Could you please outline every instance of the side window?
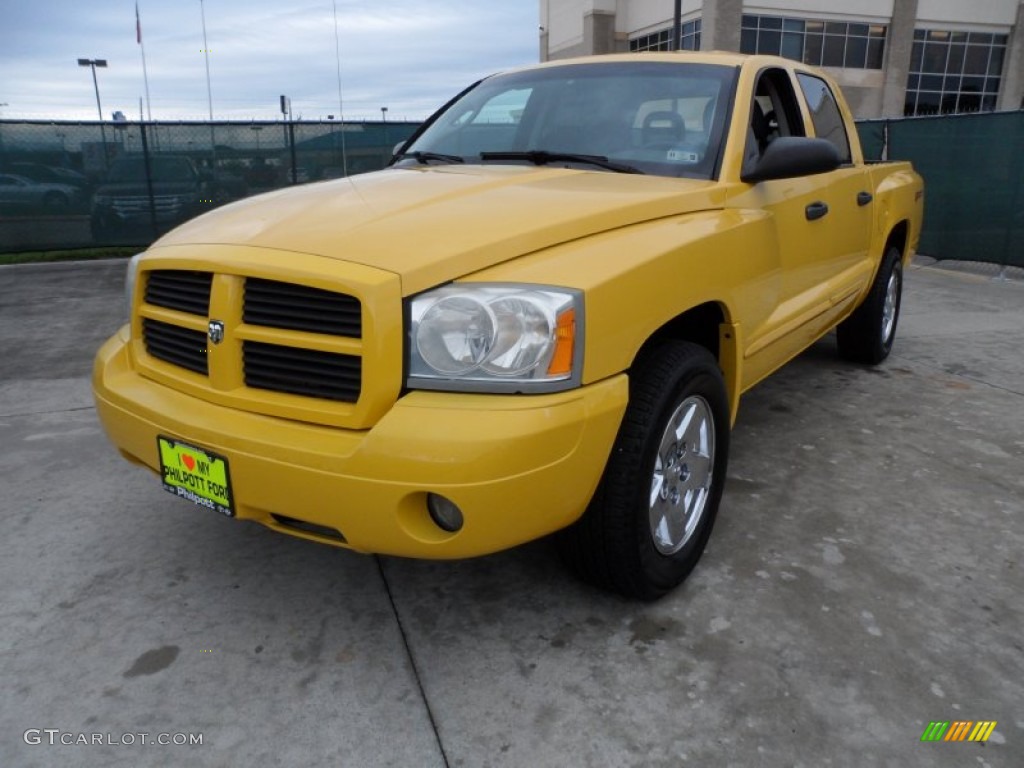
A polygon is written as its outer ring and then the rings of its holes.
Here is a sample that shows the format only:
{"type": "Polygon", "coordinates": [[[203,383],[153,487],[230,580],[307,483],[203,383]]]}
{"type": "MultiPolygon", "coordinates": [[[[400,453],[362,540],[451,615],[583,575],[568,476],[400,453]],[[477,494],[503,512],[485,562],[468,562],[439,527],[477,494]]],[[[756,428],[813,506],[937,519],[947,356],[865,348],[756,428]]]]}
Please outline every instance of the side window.
{"type": "Polygon", "coordinates": [[[837,149],[840,157],[845,164],[852,162],[850,146],[843,119],[834,97],[826,82],[820,78],[807,74],[800,73],[797,77],[811,113],[811,118],[816,136],[830,141],[837,149]]]}
{"type": "Polygon", "coordinates": [[[806,135],[797,100],[792,83],[787,72],[781,69],[767,69],[759,75],[750,112],[747,143],[744,154],[744,170],[750,168],[756,163],[767,146],[778,136],[802,136],[806,135]]]}

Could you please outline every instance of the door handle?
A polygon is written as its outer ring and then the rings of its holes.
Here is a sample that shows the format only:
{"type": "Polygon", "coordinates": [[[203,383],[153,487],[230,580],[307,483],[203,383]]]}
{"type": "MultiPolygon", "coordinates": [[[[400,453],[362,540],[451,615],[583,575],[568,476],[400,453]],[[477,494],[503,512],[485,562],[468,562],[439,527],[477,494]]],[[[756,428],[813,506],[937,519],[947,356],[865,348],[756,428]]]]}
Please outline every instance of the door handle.
{"type": "Polygon", "coordinates": [[[806,206],[805,214],[808,221],[813,221],[822,218],[829,212],[829,208],[827,204],[821,201],[817,201],[806,206]]]}
{"type": "Polygon", "coordinates": [[[872,202],[873,198],[872,194],[868,192],[862,191],[857,194],[857,202],[858,206],[864,206],[872,202]]]}

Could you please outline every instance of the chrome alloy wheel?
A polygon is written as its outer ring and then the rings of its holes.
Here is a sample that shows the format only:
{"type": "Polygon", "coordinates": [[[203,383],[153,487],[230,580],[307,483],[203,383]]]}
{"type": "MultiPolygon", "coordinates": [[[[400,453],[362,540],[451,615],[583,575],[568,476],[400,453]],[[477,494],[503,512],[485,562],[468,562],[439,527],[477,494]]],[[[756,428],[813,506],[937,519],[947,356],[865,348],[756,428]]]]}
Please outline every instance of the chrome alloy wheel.
{"type": "Polygon", "coordinates": [[[882,335],[881,340],[883,344],[887,344],[892,336],[894,330],[896,319],[899,296],[899,276],[895,268],[891,273],[887,284],[882,313],[882,335]]]}
{"type": "Polygon", "coordinates": [[[668,556],[679,552],[690,539],[704,515],[711,489],[715,454],[715,424],[711,407],[703,397],[694,395],[683,400],[677,407],[668,421],[658,449],[652,479],[649,503],[649,522],[653,543],[660,554],[668,556]]]}

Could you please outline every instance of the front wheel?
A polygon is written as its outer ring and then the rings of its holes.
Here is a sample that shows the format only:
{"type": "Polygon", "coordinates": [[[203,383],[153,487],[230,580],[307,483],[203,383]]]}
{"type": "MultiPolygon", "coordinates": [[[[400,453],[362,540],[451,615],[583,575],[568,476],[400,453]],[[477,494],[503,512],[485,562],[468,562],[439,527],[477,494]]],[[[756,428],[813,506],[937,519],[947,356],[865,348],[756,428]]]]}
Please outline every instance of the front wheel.
{"type": "Polygon", "coordinates": [[[689,342],[670,341],[651,350],[635,365],[630,376],[630,401],[597,493],[582,518],[559,536],[560,547],[567,562],[586,580],[630,597],[653,601],[684,581],[700,559],[713,526],[724,484],[729,444],[729,410],[723,379],[715,358],[705,349],[689,342]]]}
{"type": "Polygon", "coordinates": [[[837,327],[837,341],[840,355],[850,361],[874,365],[880,363],[889,355],[894,341],[901,303],[903,276],[901,253],[896,247],[888,247],[871,288],[863,303],[844,321],[837,327]]]}

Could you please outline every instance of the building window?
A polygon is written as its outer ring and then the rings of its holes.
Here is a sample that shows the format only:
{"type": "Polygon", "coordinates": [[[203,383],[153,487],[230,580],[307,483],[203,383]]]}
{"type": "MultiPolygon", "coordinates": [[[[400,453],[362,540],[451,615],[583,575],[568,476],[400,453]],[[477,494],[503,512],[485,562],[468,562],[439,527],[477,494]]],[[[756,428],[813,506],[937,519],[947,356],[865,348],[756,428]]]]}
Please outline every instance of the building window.
{"type": "MultiPolygon", "coordinates": [[[[653,51],[672,51],[672,27],[660,31],[629,40],[630,52],[653,51]]],[[[681,50],[700,50],[701,34],[701,19],[681,23],[681,50]]]]}
{"type": "Polygon", "coordinates": [[[996,107],[1008,38],[1005,34],[916,29],[915,33],[906,91],[905,116],[993,111],[996,107]]]}
{"type": "Polygon", "coordinates": [[[740,52],[778,55],[816,66],[839,67],[857,69],[882,69],[887,26],[883,25],[841,21],[807,20],[772,16],[742,15],[740,52]]]}

